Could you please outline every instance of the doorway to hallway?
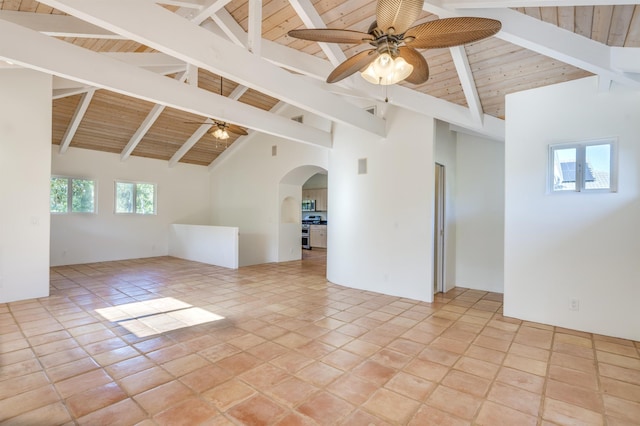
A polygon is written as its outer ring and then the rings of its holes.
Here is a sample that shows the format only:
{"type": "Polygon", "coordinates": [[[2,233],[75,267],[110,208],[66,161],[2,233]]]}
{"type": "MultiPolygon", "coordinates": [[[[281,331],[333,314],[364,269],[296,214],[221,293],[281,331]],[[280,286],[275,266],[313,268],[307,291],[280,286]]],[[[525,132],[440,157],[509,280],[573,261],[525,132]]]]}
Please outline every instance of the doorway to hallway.
{"type": "Polygon", "coordinates": [[[434,273],[433,282],[433,293],[444,292],[444,270],[445,258],[444,246],[445,212],[445,166],[436,162],[435,167],[435,183],[434,222],[434,262],[433,269],[434,273]]]}

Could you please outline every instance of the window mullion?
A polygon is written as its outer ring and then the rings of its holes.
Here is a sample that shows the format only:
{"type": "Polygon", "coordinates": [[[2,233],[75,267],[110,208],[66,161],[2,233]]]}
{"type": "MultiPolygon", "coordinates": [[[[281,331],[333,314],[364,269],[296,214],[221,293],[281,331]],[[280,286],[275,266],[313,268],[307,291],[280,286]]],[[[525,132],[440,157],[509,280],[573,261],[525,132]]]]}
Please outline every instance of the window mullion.
{"type": "Polygon", "coordinates": [[[576,148],[576,192],[582,192],[585,188],[585,179],[584,177],[586,165],[585,162],[586,155],[585,154],[585,145],[578,145],[576,148]]]}
{"type": "Polygon", "coordinates": [[[136,214],[138,213],[137,208],[137,184],[134,183],[132,186],[132,192],[133,196],[132,205],[133,206],[132,213],[136,214]]]}
{"type": "Polygon", "coordinates": [[[72,211],[72,197],[73,195],[72,178],[67,178],[67,213],[71,213],[72,211]]]}

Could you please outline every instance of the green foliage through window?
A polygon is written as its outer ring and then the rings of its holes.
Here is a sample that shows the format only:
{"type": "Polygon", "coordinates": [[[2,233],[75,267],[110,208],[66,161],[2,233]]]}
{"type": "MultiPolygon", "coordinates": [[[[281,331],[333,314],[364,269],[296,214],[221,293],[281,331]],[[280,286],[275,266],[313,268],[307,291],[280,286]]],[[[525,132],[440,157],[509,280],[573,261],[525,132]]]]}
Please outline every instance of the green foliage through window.
{"type": "Polygon", "coordinates": [[[50,212],[55,213],[66,213],[70,212],[79,213],[95,213],[95,181],[86,179],[79,179],[64,177],[52,177],[50,181],[50,212]]]}
{"type": "Polygon", "coordinates": [[[149,215],[156,214],[155,190],[155,184],[144,183],[116,182],[115,200],[116,206],[115,213],[131,213],[149,215]]]}

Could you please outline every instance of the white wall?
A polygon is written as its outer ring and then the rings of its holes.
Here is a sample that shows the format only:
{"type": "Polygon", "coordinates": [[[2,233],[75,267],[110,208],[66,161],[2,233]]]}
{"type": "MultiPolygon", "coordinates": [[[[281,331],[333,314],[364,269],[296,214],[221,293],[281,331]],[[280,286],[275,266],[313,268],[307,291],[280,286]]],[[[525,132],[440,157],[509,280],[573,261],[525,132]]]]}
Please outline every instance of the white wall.
{"type": "Polygon", "coordinates": [[[212,169],[210,177],[212,200],[212,224],[219,226],[232,226],[240,228],[240,266],[280,261],[281,253],[284,260],[299,259],[300,233],[300,224],[284,224],[288,229],[283,232],[283,240],[280,244],[280,205],[287,196],[295,196],[300,203],[301,195],[301,187],[305,180],[321,168],[327,169],[328,154],[326,148],[298,143],[263,134],[257,134],[237,148],[237,153],[228,157],[212,169]],[[284,176],[295,168],[306,165],[314,166],[313,171],[297,183],[295,191],[285,187],[295,184],[286,181],[281,192],[279,187],[284,176]],[[277,145],[277,155],[272,157],[272,145],[277,145]],[[293,238],[294,232],[296,237],[290,241],[287,236],[293,238]]]}
{"type": "Polygon", "coordinates": [[[50,76],[30,70],[16,69],[0,70],[0,244],[0,302],[4,302],[49,296],[49,191],[52,105],[51,100],[52,85],[50,76]]]}
{"type": "Polygon", "coordinates": [[[504,143],[462,133],[458,133],[457,144],[456,220],[456,286],[502,293],[504,289],[504,189],[505,182],[504,169],[504,143]]]}
{"type": "Polygon", "coordinates": [[[449,130],[449,124],[436,119],[436,137],[434,150],[435,162],[445,166],[445,212],[444,249],[445,253],[444,282],[444,292],[448,291],[456,286],[456,266],[457,262],[456,257],[456,210],[455,206],[456,202],[456,185],[457,163],[456,154],[457,148],[456,137],[456,133],[449,130]]]}
{"type": "Polygon", "coordinates": [[[640,317],[637,313],[640,299],[640,179],[640,93],[625,91],[615,85],[610,92],[598,92],[597,78],[593,77],[507,96],[506,159],[505,286],[505,315],[581,330],[632,339],[640,341],[640,317]],[[577,141],[603,137],[618,137],[619,183],[617,193],[584,194],[545,194],[548,144],[566,141],[577,141]],[[579,298],[579,311],[568,310],[570,298],[579,298]]]}
{"type": "Polygon", "coordinates": [[[97,214],[77,214],[51,215],[51,265],[61,265],[168,255],[169,228],[172,223],[210,225],[210,212],[209,174],[206,167],[182,164],[169,168],[166,161],[131,156],[126,162],[121,162],[119,155],[75,148],[71,147],[65,154],[60,155],[55,145],[51,158],[51,174],[95,179],[97,183],[97,214]],[[157,215],[114,215],[114,184],[116,180],[149,182],[157,184],[157,215]]]}
{"type": "Polygon", "coordinates": [[[433,238],[434,158],[434,120],[418,114],[390,107],[386,110],[387,138],[383,140],[348,126],[336,125],[334,129],[334,147],[330,155],[328,182],[331,212],[327,254],[327,276],[330,281],[342,285],[421,300],[430,301],[433,297],[433,238]],[[367,159],[368,174],[358,175],[358,161],[361,157],[367,159]]]}
{"type": "Polygon", "coordinates": [[[301,250],[301,216],[300,212],[301,198],[301,185],[280,183],[279,188],[279,192],[280,208],[279,212],[278,253],[278,261],[282,262],[285,261],[301,259],[302,255],[301,250]],[[284,200],[291,200],[294,205],[290,205],[288,202],[284,202],[284,200]]]}
{"type": "Polygon", "coordinates": [[[169,255],[175,257],[233,269],[238,269],[238,228],[200,225],[173,224],[170,226],[169,241],[169,255]]]}

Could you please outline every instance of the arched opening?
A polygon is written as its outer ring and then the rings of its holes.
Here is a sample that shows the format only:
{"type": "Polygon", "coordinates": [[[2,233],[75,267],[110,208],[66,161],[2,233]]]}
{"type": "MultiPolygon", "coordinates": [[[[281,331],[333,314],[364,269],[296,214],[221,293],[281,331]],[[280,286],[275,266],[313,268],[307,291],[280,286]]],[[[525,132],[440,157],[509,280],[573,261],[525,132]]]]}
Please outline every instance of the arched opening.
{"type": "MultiPolygon", "coordinates": [[[[280,262],[303,259],[303,243],[308,242],[303,240],[303,226],[303,221],[309,221],[308,216],[316,216],[323,219],[315,219],[318,221],[322,220],[325,227],[324,237],[327,237],[327,191],[326,184],[324,190],[325,198],[320,200],[320,207],[324,211],[316,211],[315,198],[313,205],[306,204],[303,208],[303,186],[308,182],[312,194],[320,194],[317,182],[322,182],[322,175],[326,183],[327,170],[318,166],[306,165],[295,168],[283,176],[279,184],[279,204],[280,208],[278,234],[278,258],[280,262]]],[[[310,226],[306,226],[307,230],[310,238],[310,226]]],[[[311,201],[306,193],[307,201],[311,201]]],[[[324,245],[326,251],[326,241],[324,245]]]]}

